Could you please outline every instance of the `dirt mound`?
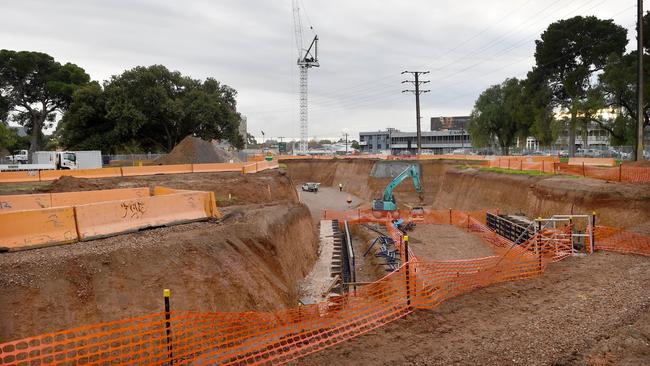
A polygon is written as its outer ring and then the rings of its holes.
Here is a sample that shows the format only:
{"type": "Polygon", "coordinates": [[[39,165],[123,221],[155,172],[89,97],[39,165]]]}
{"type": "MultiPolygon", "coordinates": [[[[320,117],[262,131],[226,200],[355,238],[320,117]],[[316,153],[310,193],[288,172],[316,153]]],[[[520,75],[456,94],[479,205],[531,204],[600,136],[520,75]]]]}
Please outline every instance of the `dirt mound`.
{"type": "Polygon", "coordinates": [[[107,189],[107,183],[108,183],[106,179],[102,181],[98,180],[93,180],[68,176],[63,176],[53,182],[48,186],[37,190],[40,192],[50,192],[52,193],[78,191],[95,190],[107,189]]]}
{"type": "Polygon", "coordinates": [[[212,143],[193,136],[186,136],[180,143],[176,145],[170,153],[156,160],[155,163],[163,165],[176,164],[192,164],[211,163],[232,162],[239,162],[239,159],[225,150],[215,147],[212,143]]]}

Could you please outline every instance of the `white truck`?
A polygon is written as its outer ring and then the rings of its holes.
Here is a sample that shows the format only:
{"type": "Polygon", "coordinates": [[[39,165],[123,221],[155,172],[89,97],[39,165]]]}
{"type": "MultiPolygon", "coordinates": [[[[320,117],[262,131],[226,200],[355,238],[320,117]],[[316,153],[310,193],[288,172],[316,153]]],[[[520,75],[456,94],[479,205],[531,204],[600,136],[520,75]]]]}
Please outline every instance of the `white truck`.
{"type": "Polygon", "coordinates": [[[19,151],[15,151],[13,155],[9,155],[5,157],[11,164],[24,164],[28,163],[28,150],[17,150],[19,151]]]}
{"type": "Polygon", "coordinates": [[[101,151],[38,151],[34,153],[32,164],[10,164],[0,165],[0,171],[19,171],[42,170],[80,169],[85,169],[102,168],[101,151]]]}

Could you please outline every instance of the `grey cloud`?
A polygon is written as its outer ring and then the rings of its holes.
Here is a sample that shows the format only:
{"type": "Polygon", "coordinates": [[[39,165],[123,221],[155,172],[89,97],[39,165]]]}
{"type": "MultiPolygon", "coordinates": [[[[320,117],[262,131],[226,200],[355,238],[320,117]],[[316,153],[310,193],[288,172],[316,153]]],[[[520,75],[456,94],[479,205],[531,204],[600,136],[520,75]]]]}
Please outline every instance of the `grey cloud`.
{"type": "MultiPolygon", "coordinates": [[[[310,136],[337,137],[345,127],[354,135],[360,130],[392,127],[413,131],[414,109],[413,95],[401,95],[401,71],[407,68],[426,68],[431,70],[431,92],[421,98],[424,121],[433,116],[469,113],[475,99],[482,90],[509,77],[523,77],[532,66],[533,41],[548,24],[573,9],[605,18],[613,17],[621,25],[630,26],[634,20],[634,10],[617,2],[593,0],[569,0],[553,3],[542,0],[503,0],[487,4],[484,0],[451,1],[399,0],[316,1],[303,0],[306,12],[321,39],[319,51],[322,67],[310,70],[310,136]]],[[[14,1],[0,0],[3,11],[3,26],[0,30],[0,48],[46,51],[62,62],[74,62],[85,68],[94,79],[102,80],[138,65],[162,64],[197,78],[213,77],[237,89],[239,110],[248,117],[248,125],[255,135],[263,128],[269,136],[297,136],[297,67],[290,0],[204,0],[198,1],[110,0],[14,1]]],[[[306,42],[311,36],[307,17],[303,16],[306,42]]]]}

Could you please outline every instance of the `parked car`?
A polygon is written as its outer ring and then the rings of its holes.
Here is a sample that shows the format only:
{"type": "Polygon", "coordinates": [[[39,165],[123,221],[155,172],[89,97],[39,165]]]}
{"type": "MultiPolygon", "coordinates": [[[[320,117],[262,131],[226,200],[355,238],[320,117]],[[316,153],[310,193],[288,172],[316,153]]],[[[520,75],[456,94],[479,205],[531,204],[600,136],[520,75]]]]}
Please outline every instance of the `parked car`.
{"type": "Polygon", "coordinates": [[[309,182],[302,184],[301,189],[304,191],[317,193],[319,188],[320,183],[309,182]]]}

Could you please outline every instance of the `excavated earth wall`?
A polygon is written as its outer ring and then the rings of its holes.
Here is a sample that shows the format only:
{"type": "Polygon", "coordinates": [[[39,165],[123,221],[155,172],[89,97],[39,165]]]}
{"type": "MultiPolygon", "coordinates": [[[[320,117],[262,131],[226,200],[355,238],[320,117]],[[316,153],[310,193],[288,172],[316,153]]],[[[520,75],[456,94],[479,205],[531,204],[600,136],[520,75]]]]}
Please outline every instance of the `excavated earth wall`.
{"type": "Polygon", "coordinates": [[[60,182],[39,189],[59,191],[118,187],[129,185],[159,184],[181,188],[199,187],[220,192],[228,191],[247,204],[220,207],[225,216],[219,221],[201,222],[149,230],[97,240],[53,247],[0,254],[0,340],[6,341],[91,324],[138,316],[163,311],[162,289],[170,288],[172,309],[211,312],[266,311],[294,307],[298,300],[298,284],[312,268],[318,252],[316,229],[308,208],[299,202],[288,177],[275,172],[242,178],[232,175],[204,175],[162,176],[117,181],[109,180],[67,181],[68,188],[60,182]],[[257,189],[249,195],[243,193],[257,189]]]}
{"type": "MultiPolygon", "coordinates": [[[[398,204],[422,204],[431,206],[436,209],[448,209],[467,210],[492,208],[511,213],[522,213],[530,217],[547,216],[554,214],[585,214],[596,210],[599,224],[630,228],[650,222],[650,185],[612,182],[587,178],[546,175],[540,176],[515,175],[483,172],[471,167],[467,168],[457,161],[417,161],[420,167],[424,201],[420,200],[410,181],[406,180],[393,192],[398,204]]],[[[346,190],[368,201],[380,197],[385,186],[391,181],[391,177],[378,177],[377,172],[394,173],[395,169],[376,166],[394,163],[405,163],[400,162],[352,159],[337,159],[327,160],[305,159],[283,161],[287,166],[288,174],[296,184],[308,181],[320,182],[326,186],[342,183],[346,190]]]]}

